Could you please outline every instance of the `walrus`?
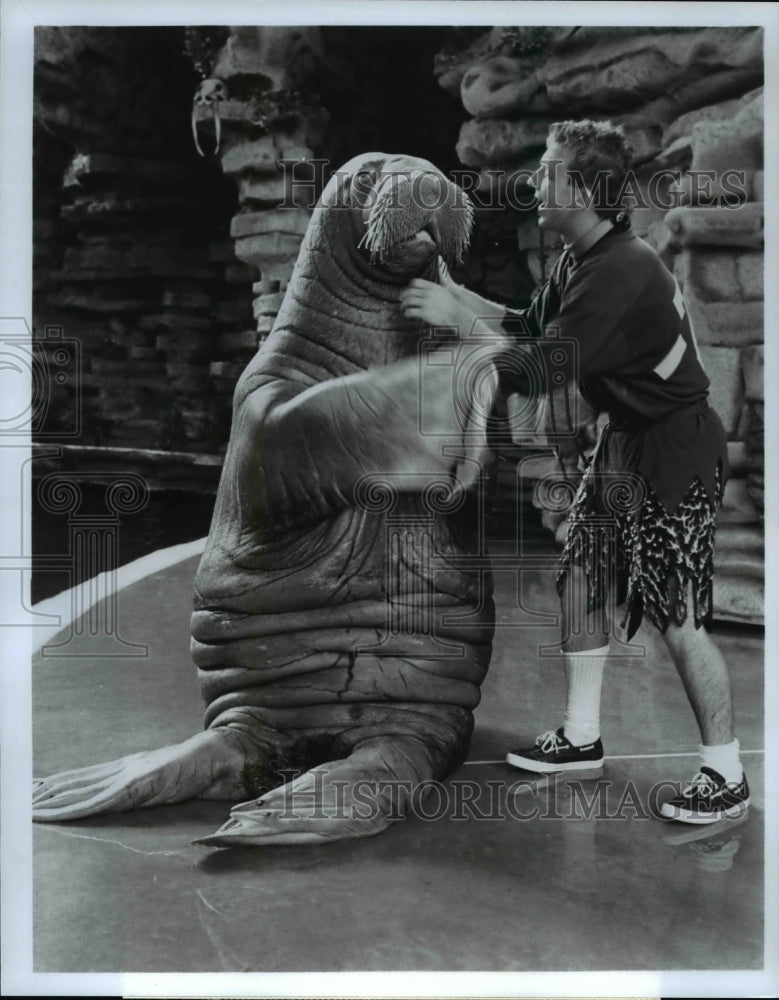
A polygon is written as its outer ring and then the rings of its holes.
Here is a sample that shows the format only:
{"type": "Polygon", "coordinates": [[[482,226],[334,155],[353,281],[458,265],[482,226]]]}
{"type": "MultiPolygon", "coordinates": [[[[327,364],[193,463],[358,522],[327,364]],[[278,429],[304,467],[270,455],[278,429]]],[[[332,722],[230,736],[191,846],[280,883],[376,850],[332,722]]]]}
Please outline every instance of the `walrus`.
{"type": "Polygon", "coordinates": [[[214,846],[306,843],[374,835],[405,814],[424,783],[443,778],[466,757],[494,631],[492,580],[480,541],[481,506],[492,457],[485,430],[499,379],[479,348],[470,348],[471,381],[452,360],[466,342],[431,338],[435,331],[401,314],[400,293],[413,276],[437,280],[442,265],[455,266],[468,245],[473,211],[466,194],[426,160],[374,153],[352,159],[332,177],[315,208],[274,328],[237,382],[229,440],[208,539],[195,579],[190,645],[206,707],[203,731],[181,743],[35,781],[33,819],[59,821],[197,798],[239,801],[221,829],[194,842],[214,846]]]}

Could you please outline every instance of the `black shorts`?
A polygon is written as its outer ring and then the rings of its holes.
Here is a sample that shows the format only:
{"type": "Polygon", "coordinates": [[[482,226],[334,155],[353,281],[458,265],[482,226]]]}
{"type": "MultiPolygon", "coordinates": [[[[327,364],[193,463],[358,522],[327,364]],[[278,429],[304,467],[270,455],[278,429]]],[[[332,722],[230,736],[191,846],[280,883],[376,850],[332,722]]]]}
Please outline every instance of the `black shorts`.
{"type": "Polygon", "coordinates": [[[695,627],[711,624],[716,518],[722,500],[723,476],[718,468],[715,503],[710,500],[700,480],[696,477],[679,506],[671,514],[644,480],[634,474],[627,475],[621,485],[618,477],[614,477],[613,502],[604,502],[604,492],[593,488],[598,474],[590,466],[579,487],[569,512],[567,537],[561,558],[556,587],[561,595],[571,567],[580,567],[584,572],[587,584],[587,606],[589,613],[603,607],[609,598],[617,605],[625,604],[622,626],[632,638],[645,615],[663,633],[670,622],[682,625],[688,616],[688,590],[692,595],[695,627]]]}

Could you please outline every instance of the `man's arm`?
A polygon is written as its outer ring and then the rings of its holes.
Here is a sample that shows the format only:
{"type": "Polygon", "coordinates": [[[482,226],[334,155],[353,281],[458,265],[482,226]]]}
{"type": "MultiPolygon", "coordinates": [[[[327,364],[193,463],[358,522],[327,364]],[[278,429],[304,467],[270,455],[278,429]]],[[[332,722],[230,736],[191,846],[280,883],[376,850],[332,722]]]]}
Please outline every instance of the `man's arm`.
{"type": "Polygon", "coordinates": [[[433,326],[454,326],[461,336],[483,336],[489,334],[507,335],[515,337],[540,337],[556,302],[554,284],[550,279],[525,309],[516,310],[491,301],[453,281],[443,261],[439,259],[439,283],[419,279],[412,280],[401,296],[401,306],[407,316],[425,321],[433,326]]]}
{"type": "Polygon", "coordinates": [[[543,335],[545,318],[557,308],[559,296],[556,283],[551,278],[526,309],[514,310],[493,302],[455,283],[440,261],[438,283],[415,278],[401,294],[401,306],[406,316],[422,320],[434,327],[447,327],[457,329],[459,337],[485,341],[491,348],[485,356],[483,347],[479,359],[481,364],[488,361],[495,376],[507,394],[518,392],[526,396],[535,397],[546,391],[546,382],[538,376],[538,364],[534,359],[530,342],[536,343],[543,335]]]}
{"type": "Polygon", "coordinates": [[[401,294],[401,307],[405,316],[423,321],[434,327],[450,327],[456,329],[459,337],[478,336],[489,334],[504,335],[502,325],[507,315],[506,307],[488,301],[451,281],[444,285],[422,279],[413,279],[401,294]]]}
{"type": "Polygon", "coordinates": [[[511,312],[505,305],[499,304],[487,299],[459,284],[453,280],[443,259],[439,258],[439,284],[457,298],[463,306],[477,316],[496,318],[502,322],[511,312]]]}

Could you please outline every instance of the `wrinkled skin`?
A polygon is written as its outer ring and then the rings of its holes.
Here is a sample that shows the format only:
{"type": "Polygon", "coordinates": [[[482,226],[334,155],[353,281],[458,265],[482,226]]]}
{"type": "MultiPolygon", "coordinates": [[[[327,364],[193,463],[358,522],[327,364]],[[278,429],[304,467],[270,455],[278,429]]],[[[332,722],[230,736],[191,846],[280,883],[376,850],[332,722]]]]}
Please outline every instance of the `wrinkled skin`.
{"type": "MultiPolygon", "coordinates": [[[[59,821],[200,797],[243,801],[220,830],[198,842],[217,846],[315,842],[376,834],[403,813],[420,782],[443,777],[465,757],[495,625],[491,578],[483,560],[469,568],[462,557],[481,556],[478,534],[483,483],[490,459],[479,409],[467,394],[454,405],[452,364],[419,363],[418,344],[431,331],[400,313],[399,294],[413,276],[436,280],[439,252],[451,265],[469,235],[470,210],[462,193],[446,180],[446,203],[423,209],[413,199],[411,179],[399,184],[394,206],[381,201],[390,177],[407,171],[435,171],[426,161],[372,154],[351,161],[329,185],[316,209],[273,332],[241,377],[235,392],[233,423],[209,539],[196,576],[191,648],[206,706],[205,731],[180,744],[36,781],[34,819],[59,821]]],[[[497,380],[488,368],[479,388],[490,404],[497,380]]],[[[431,358],[447,361],[443,346],[431,358]]]]}

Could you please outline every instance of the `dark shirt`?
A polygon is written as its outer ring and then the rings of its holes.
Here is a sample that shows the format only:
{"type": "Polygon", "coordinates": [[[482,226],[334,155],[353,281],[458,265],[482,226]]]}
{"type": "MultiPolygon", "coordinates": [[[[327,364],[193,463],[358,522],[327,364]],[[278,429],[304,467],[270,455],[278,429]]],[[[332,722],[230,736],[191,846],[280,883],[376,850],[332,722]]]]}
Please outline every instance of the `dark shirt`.
{"type": "Polygon", "coordinates": [[[525,310],[510,311],[503,323],[504,330],[521,340],[531,338],[536,356],[523,365],[524,344],[503,368],[511,371],[504,381],[507,390],[530,394],[539,387],[546,391],[575,377],[583,396],[596,410],[609,413],[609,427],[595,454],[596,467],[603,471],[639,472],[670,512],[676,508],[697,475],[713,503],[718,463],[727,476],[727,440],[720,420],[708,404],[709,381],[703,369],[679,287],[654,250],[631,231],[612,230],[581,255],[566,249],[560,256],[547,283],[525,310]]]}

